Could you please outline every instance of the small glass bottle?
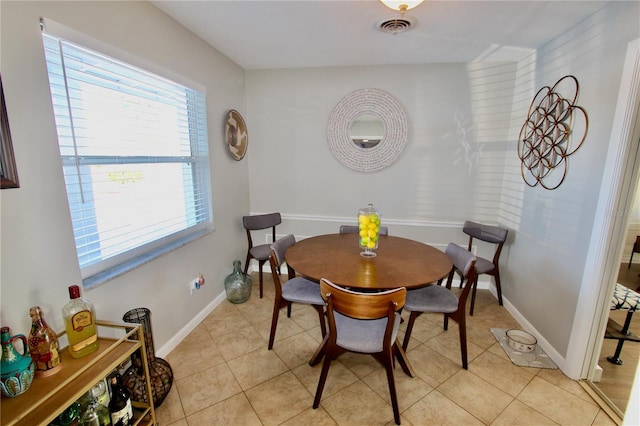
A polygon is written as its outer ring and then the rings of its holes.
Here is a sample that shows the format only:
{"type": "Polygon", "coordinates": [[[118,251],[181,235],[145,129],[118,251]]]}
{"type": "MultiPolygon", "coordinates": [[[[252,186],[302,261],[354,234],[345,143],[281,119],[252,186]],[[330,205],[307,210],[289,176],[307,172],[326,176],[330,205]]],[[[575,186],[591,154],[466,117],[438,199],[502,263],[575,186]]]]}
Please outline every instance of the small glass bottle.
{"type": "Polygon", "coordinates": [[[92,303],[80,296],[80,290],[78,285],[69,286],[69,295],[71,300],[63,307],[62,311],[69,343],[68,347],[70,355],[74,358],[80,358],[94,352],[98,349],[97,333],[97,329],[95,321],[95,310],[92,303]]]}
{"type": "Polygon", "coordinates": [[[119,374],[116,374],[111,377],[111,396],[109,404],[109,410],[111,414],[111,422],[113,426],[129,426],[133,424],[133,413],[130,395],[129,394],[122,384],[121,378],[119,374]]]}
{"type": "Polygon", "coordinates": [[[244,303],[251,297],[252,281],[250,275],[246,274],[242,271],[240,260],[234,260],[233,265],[233,272],[225,278],[224,282],[227,299],[234,304],[244,303]]]}
{"type": "Polygon", "coordinates": [[[59,345],[57,337],[55,333],[47,324],[39,306],[34,306],[30,308],[30,314],[32,321],[32,325],[28,340],[29,351],[35,366],[35,373],[37,377],[46,377],[59,371],[61,366],[61,362],[59,352],[59,345]]]}

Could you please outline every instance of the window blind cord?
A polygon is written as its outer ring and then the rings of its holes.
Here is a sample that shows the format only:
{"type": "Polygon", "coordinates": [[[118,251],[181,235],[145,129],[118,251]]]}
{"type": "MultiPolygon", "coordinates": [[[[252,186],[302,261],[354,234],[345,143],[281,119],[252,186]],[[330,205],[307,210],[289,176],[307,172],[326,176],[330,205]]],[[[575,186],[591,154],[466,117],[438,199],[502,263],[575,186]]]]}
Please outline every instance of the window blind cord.
{"type": "Polygon", "coordinates": [[[75,129],[73,115],[71,105],[71,100],[69,92],[69,88],[65,63],[62,40],[58,38],[58,42],[60,53],[63,77],[65,84],[65,90],[67,101],[67,105],[70,123],[71,134],[73,142],[74,154],[74,160],[78,179],[81,201],[83,205],[85,201],[83,188],[83,184],[79,161],[78,150],[76,139],[75,129]]]}

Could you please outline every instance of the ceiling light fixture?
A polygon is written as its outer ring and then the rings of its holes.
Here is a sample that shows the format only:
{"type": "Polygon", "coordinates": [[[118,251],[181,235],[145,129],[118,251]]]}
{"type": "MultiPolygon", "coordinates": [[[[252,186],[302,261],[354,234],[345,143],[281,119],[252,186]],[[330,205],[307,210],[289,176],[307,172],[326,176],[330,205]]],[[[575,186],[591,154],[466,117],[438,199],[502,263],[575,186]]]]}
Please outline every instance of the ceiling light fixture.
{"type": "Polygon", "coordinates": [[[425,0],[401,0],[397,1],[391,0],[380,0],[385,6],[393,10],[398,11],[403,15],[406,11],[414,8],[421,4],[425,0]]]}

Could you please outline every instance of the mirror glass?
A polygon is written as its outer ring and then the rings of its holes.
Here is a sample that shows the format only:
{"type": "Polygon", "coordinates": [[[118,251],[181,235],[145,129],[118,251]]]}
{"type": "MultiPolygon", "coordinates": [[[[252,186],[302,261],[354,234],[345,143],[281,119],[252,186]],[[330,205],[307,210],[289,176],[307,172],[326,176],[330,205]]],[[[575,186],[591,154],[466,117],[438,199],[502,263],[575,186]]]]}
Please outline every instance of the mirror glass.
{"type": "Polygon", "coordinates": [[[350,126],[350,138],[356,146],[363,148],[370,148],[374,147],[380,143],[384,137],[384,126],[382,120],[378,115],[371,113],[362,113],[355,117],[350,126]]]}

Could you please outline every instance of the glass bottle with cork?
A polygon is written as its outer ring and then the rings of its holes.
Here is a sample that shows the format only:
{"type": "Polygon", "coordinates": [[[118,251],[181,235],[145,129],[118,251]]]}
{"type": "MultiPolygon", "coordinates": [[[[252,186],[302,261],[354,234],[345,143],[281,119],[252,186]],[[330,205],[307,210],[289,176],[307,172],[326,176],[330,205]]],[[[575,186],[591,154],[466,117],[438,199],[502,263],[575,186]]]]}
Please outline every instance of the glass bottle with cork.
{"type": "Polygon", "coordinates": [[[63,307],[62,311],[69,343],[68,347],[70,355],[74,358],[80,358],[94,352],[98,349],[97,333],[97,329],[95,321],[95,310],[93,304],[80,296],[80,288],[76,284],[68,287],[69,295],[71,300],[63,307]]]}

